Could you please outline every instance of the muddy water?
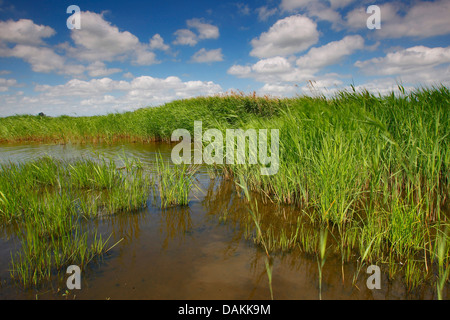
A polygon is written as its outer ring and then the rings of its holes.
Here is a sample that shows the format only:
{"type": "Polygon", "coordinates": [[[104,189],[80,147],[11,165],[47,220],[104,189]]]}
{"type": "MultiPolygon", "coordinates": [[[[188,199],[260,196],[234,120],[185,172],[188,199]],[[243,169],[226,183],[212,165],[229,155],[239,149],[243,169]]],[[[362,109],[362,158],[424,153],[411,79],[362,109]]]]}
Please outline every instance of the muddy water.
{"type": "MultiPolygon", "coordinates": [[[[9,260],[17,245],[12,231],[3,228],[0,234],[0,299],[189,299],[270,299],[269,283],[265,267],[266,255],[263,249],[246,236],[247,227],[243,226],[242,217],[248,207],[238,196],[231,182],[210,178],[204,167],[197,176],[200,190],[192,193],[189,207],[161,209],[149,198],[149,206],[144,210],[130,214],[121,214],[89,222],[91,227],[96,229],[106,238],[110,236],[109,245],[117,244],[101,259],[94,262],[82,273],[82,289],[72,291],[65,297],[65,281],[50,284],[39,290],[24,290],[13,285],[9,279],[9,260]]],[[[390,281],[383,275],[381,281],[381,290],[369,290],[366,285],[367,275],[363,269],[355,285],[351,284],[356,270],[356,264],[346,264],[343,269],[339,259],[329,258],[324,265],[322,284],[322,299],[436,299],[435,290],[431,285],[409,293],[400,280],[390,281]]],[[[166,159],[170,157],[171,146],[165,144],[66,145],[19,144],[0,146],[0,163],[11,161],[24,161],[45,155],[67,159],[98,152],[108,156],[116,156],[125,154],[129,157],[138,157],[145,163],[152,163],[159,151],[166,159]]],[[[272,254],[273,273],[272,278],[273,294],[275,299],[319,299],[319,278],[316,258],[294,250],[287,253],[272,254]]],[[[260,208],[265,216],[275,215],[294,216],[298,213],[295,208],[266,204],[260,208]]]]}

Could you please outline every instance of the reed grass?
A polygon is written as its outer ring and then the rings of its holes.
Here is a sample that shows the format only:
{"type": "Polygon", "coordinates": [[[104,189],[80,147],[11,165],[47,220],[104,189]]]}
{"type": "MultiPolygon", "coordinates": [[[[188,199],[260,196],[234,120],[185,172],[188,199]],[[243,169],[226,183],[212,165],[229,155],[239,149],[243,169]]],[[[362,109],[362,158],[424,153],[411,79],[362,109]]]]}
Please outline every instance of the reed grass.
{"type": "MultiPolygon", "coordinates": [[[[446,86],[427,87],[407,92],[400,86],[400,94],[375,95],[365,91],[343,91],[330,98],[319,96],[284,99],[238,94],[176,101],[156,108],[145,108],[132,112],[93,117],[56,117],[15,116],[0,119],[0,140],[5,142],[34,140],[39,141],[74,142],[127,140],[132,141],[169,140],[174,129],[184,128],[193,133],[194,121],[202,120],[204,130],[209,128],[280,129],[280,165],[278,173],[272,176],[261,176],[259,165],[217,165],[210,173],[220,172],[225,179],[242,177],[249,191],[257,193],[267,201],[297,207],[298,216],[289,224],[270,221],[259,215],[252,219],[250,215],[248,221],[255,228],[255,220],[259,227],[255,242],[260,243],[269,252],[276,250],[290,250],[296,247],[308,253],[316,254],[320,239],[318,230],[328,229],[333,246],[329,251],[340,255],[342,263],[358,261],[357,269],[368,263],[384,265],[391,279],[400,275],[411,290],[425,281],[448,283],[449,249],[437,250],[449,242],[448,233],[442,236],[444,240],[437,241],[437,230],[448,225],[450,177],[450,91],[446,86]],[[439,280],[433,278],[432,269],[442,265],[439,280]]],[[[186,205],[188,192],[192,186],[188,167],[173,167],[183,182],[179,182],[166,164],[159,162],[158,184],[163,206],[178,204],[186,205]]],[[[22,193],[14,194],[10,187],[0,189],[0,213],[7,221],[24,215],[22,193]]],[[[49,188],[65,188],[59,169],[48,166],[44,171],[28,167],[29,183],[49,188]]],[[[108,184],[114,183],[115,175],[106,168],[98,177],[99,185],[108,190],[108,184]]],[[[86,178],[80,177],[80,185],[95,189],[86,178]]],[[[18,169],[11,168],[9,175],[13,176],[18,169]]]]}
{"type": "Polygon", "coordinates": [[[97,159],[79,159],[68,162],[45,157],[30,162],[2,164],[0,172],[0,220],[3,225],[14,223],[18,228],[17,237],[20,249],[11,257],[11,267],[10,272],[12,279],[26,287],[37,287],[50,279],[67,265],[76,264],[83,268],[92,260],[105,252],[107,243],[97,231],[88,230],[83,221],[106,214],[110,215],[120,212],[131,212],[146,206],[150,191],[151,176],[132,160],[127,160],[124,166],[118,168],[116,163],[101,157],[97,159]]]}
{"type": "Polygon", "coordinates": [[[199,167],[198,165],[191,165],[183,164],[171,166],[169,161],[164,162],[161,155],[156,157],[156,164],[158,187],[161,205],[161,208],[164,208],[177,205],[186,206],[189,204],[189,196],[192,189],[196,187],[195,180],[195,175],[199,167]]]}

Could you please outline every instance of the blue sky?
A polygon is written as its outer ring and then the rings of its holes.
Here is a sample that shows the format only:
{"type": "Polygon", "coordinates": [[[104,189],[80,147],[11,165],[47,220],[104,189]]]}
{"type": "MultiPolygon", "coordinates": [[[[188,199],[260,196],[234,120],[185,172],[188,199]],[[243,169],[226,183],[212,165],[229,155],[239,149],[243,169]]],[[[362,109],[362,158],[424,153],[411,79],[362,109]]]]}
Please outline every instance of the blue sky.
{"type": "Polygon", "coordinates": [[[353,85],[359,90],[365,88],[372,92],[384,94],[396,89],[398,82],[408,89],[450,83],[450,0],[424,1],[284,0],[234,1],[183,1],[177,0],[155,1],[50,1],[0,0],[0,116],[44,113],[50,115],[91,115],[134,110],[141,107],[159,105],[172,100],[204,95],[224,94],[233,90],[248,93],[255,91],[260,95],[285,96],[324,94],[330,96],[353,85]],[[65,21],[72,15],[66,12],[69,5],[77,5],[80,9],[81,28],[69,30],[65,21]],[[372,13],[365,12],[370,5],[377,5],[380,9],[381,29],[369,29],[366,24],[372,13]]]}

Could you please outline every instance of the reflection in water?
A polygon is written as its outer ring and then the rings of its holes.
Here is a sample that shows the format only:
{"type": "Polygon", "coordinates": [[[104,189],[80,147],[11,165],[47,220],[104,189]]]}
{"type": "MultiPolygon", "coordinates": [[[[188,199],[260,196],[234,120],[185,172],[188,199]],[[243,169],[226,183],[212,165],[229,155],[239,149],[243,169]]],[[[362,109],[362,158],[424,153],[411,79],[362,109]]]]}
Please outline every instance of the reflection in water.
{"type": "MultiPolygon", "coordinates": [[[[76,293],[80,299],[271,299],[265,265],[266,254],[260,245],[255,245],[255,225],[248,212],[248,204],[236,189],[233,182],[219,178],[210,179],[204,167],[197,175],[200,192],[192,191],[189,206],[162,209],[150,196],[147,208],[137,212],[100,218],[87,222],[88,227],[97,229],[104,239],[110,237],[109,246],[116,244],[97,265],[87,270],[83,275],[82,290],[76,293]]],[[[409,298],[436,299],[434,288],[428,286],[409,294],[400,279],[388,280],[383,274],[381,290],[370,290],[365,287],[366,276],[363,270],[354,287],[351,282],[356,270],[356,263],[346,263],[343,267],[339,258],[330,254],[323,268],[322,295],[324,299],[402,299],[409,298]]],[[[315,256],[304,253],[295,245],[283,253],[277,251],[271,254],[273,258],[273,291],[275,299],[318,299],[319,288],[317,262],[315,256]]],[[[8,145],[0,147],[0,163],[11,161],[25,161],[40,155],[50,154],[55,157],[70,158],[89,155],[92,150],[116,157],[123,153],[129,157],[139,157],[144,164],[152,164],[159,151],[165,160],[170,156],[171,146],[163,144],[136,144],[96,145],[8,145]]],[[[279,230],[285,230],[289,232],[312,233],[306,222],[299,219],[300,209],[291,206],[266,203],[255,195],[258,202],[258,210],[261,216],[261,225],[274,242],[289,238],[290,234],[281,235],[279,230]]],[[[36,299],[36,292],[32,290],[20,290],[8,284],[8,263],[13,247],[14,228],[4,228],[0,236],[0,299],[23,298],[36,299]]],[[[58,293],[54,290],[40,290],[38,297],[42,299],[61,299],[64,288],[58,293]]]]}
{"type": "Polygon", "coordinates": [[[186,233],[190,231],[192,227],[191,212],[189,207],[171,207],[162,210],[160,217],[160,228],[161,236],[164,237],[162,248],[167,249],[170,242],[177,238],[178,238],[180,243],[182,242],[186,233]]]}

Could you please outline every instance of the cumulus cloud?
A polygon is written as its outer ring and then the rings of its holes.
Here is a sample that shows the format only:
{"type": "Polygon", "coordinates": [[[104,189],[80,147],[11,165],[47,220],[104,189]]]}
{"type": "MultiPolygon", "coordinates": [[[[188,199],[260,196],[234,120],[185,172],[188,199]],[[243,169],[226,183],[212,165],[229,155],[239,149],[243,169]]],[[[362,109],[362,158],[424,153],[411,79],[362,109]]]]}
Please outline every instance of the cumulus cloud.
{"type": "Polygon", "coordinates": [[[196,33],[189,29],[181,29],[177,30],[174,34],[176,38],[172,44],[195,46],[199,40],[210,39],[217,39],[219,36],[219,31],[218,27],[208,23],[204,23],[203,19],[194,18],[186,21],[188,27],[197,31],[196,33]]]}
{"type": "Polygon", "coordinates": [[[207,23],[204,23],[201,19],[193,18],[195,19],[187,20],[187,26],[191,28],[195,28],[199,34],[199,36],[198,34],[199,39],[217,39],[219,36],[219,31],[218,27],[207,23]]]}
{"type": "Polygon", "coordinates": [[[313,69],[318,70],[326,66],[332,65],[338,63],[342,58],[351,54],[355,51],[359,50],[364,48],[364,40],[361,36],[357,35],[347,36],[341,40],[331,42],[323,46],[316,48],[311,48],[307,54],[299,58],[296,62],[297,66],[303,69],[313,69]]]}
{"type": "Polygon", "coordinates": [[[234,65],[228,69],[227,73],[241,78],[251,78],[257,81],[270,84],[275,84],[289,82],[302,82],[315,77],[313,73],[296,68],[284,57],[278,56],[265,59],[262,59],[256,63],[250,66],[246,66],[234,65]]]}
{"type": "Polygon", "coordinates": [[[107,69],[105,63],[104,63],[100,61],[96,61],[88,66],[86,69],[87,69],[88,73],[91,77],[102,77],[123,71],[119,68],[113,68],[107,69]]]}
{"type": "Polygon", "coordinates": [[[164,39],[158,34],[155,34],[150,40],[150,49],[154,50],[158,50],[167,51],[170,49],[170,46],[164,43],[164,39]]]}
{"type": "MultiPolygon", "coordinates": [[[[414,86],[410,85],[404,85],[401,80],[401,79],[393,77],[386,77],[377,79],[358,85],[354,88],[357,92],[366,91],[366,90],[374,94],[379,95],[377,94],[384,95],[388,95],[392,93],[400,93],[398,86],[403,84],[405,91],[410,91],[414,89],[414,86]]],[[[348,87],[345,89],[350,90],[350,88],[348,87]]]]}
{"type": "Polygon", "coordinates": [[[20,112],[24,113],[35,114],[41,111],[49,115],[72,114],[83,114],[90,115],[116,111],[126,111],[148,106],[157,105],[177,99],[181,99],[204,95],[212,95],[224,92],[221,86],[211,81],[189,81],[183,82],[180,78],[173,76],[165,78],[156,78],[148,76],[141,76],[128,81],[122,80],[117,81],[107,78],[85,80],[73,79],[61,85],[36,85],[35,90],[38,94],[32,97],[26,96],[0,95],[0,116],[5,116],[20,112]],[[12,108],[16,103],[25,106],[21,109],[12,108]]]}
{"type": "Polygon", "coordinates": [[[278,12],[278,9],[276,8],[269,9],[268,6],[264,6],[257,8],[256,11],[258,15],[258,19],[261,21],[267,21],[268,18],[274,15],[278,12]]]}
{"type": "Polygon", "coordinates": [[[0,92],[4,92],[8,91],[10,87],[17,86],[17,81],[14,79],[10,79],[0,78],[0,92]]]}
{"type": "Polygon", "coordinates": [[[299,94],[311,96],[323,96],[323,95],[331,97],[331,96],[344,88],[342,81],[331,76],[325,76],[321,77],[316,77],[312,80],[304,82],[306,83],[302,85],[287,83],[283,83],[265,84],[259,91],[259,93],[274,96],[284,97],[289,96],[299,95],[299,94]]]}
{"type": "Polygon", "coordinates": [[[439,65],[450,63],[450,47],[445,48],[441,47],[431,48],[423,46],[417,46],[405,49],[404,49],[389,53],[384,57],[375,58],[364,61],[358,61],[354,64],[368,74],[379,75],[399,75],[415,73],[419,71],[428,70],[439,65]]]}
{"type": "Polygon", "coordinates": [[[76,46],[69,49],[69,53],[78,59],[90,61],[112,61],[125,58],[129,54],[133,53],[135,48],[139,45],[139,39],[128,31],[119,31],[118,27],[114,26],[109,22],[105,20],[103,14],[99,14],[92,12],[87,11],[81,12],[82,28],[78,30],[75,29],[71,31],[71,37],[76,46]]]}
{"type": "Polygon", "coordinates": [[[300,9],[308,9],[311,5],[315,4],[320,3],[325,6],[335,9],[341,9],[346,7],[356,0],[282,0],[280,4],[280,10],[292,12],[300,9]]]}
{"type": "Polygon", "coordinates": [[[282,0],[280,4],[280,8],[284,11],[294,11],[298,9],[305,8],[314,0],[282,0]]]}
{"type": "Polygon", "coordinates": [[[85,67],[81,65],[68,64],[65,58],[55,53],[52,49],[45,47],[41,47],[22,44],[18,44],[12,48],[0,48],[0,57],[14,57],[23,59],[31,65],[33,71],[46,73],[55,72],[61,74],[80,75],[85,71],[85,67]]]}
{"type": "Polygon", "coordinates": [[[288,60],[283,57],[275,57],[271,58],[265,59],[259,61],[255,64],[252,66],[252,70],[260,74],[268,74],[281,73],[285,73],[291,70],[292,67],[288,60]]]}
{"type": "MultiPolygon", "coordinates": [[[[22,59],[30,64],[34,72],[65,74],[75,76],[80,76],[86,71],[92,77],[105,76],[122,70],[116,68],[107,69],[103,61],[114,61],[130,59],[133,64],[144,65],[150,65],[159,62],[151,49],[151,43],[140,43],[138,38],[129,32],[120,30],[104,19],[104,15],[87,11],[81,12],[82,28],[77,30],[70,31],[74,46],[66,42],[55,47],[65,51],[67,55],[60,55],[50,46],[46,45],[42,39],[50,37],[55,34],[54,30],[48,26],[37,25],[31,20],[23,19],[15,21],[0,22],[0,53],[0,57],[14,57],[22,59]],[[88,66],[73,61],[91,62],[88,66]],[[15,46],[1,45],[3,43],[8,43],[15,46]]],[[[153,38],[153,45],[163,39],[153,38]]]]}
{"type": "Polygon", "coordinates": [[[234,65],[228,69],[227,73],[242,78],[249,78],[264,83],[261,93],[278,95],[302,92],[325,92],[328,94],[335,93],[342,84],[341,75],[333,74],[317,75],[325,67],[339,63],[345,57],[350,55],[356,51],[364,48],[364,39],[358,35],[347,36],[338,41],[334,41],[317,48],[311,48],[308,53],[298,58],[292,57],[277,56],[259,60],[259,61],[252,65],[234,65]],[[314,86],[311,86],[311,81],[314,81],[314,86]],[[301,87],[298,85],[307,83],[301,87]]]}
{"type": "Polygon", "coordinates": [[[351,4],[352,3],[356,1],[354,0],[328,0],[332,8],[344,8],[351,4]]]}
{"type": "Polygon", "coordinates": [[[52,36],[56,33],[55,30],[50,27],[36,24],[31,20],[27,19],[21,19],[17,21],[10,20],[6,21],[0,21],[0,42],[20,44],[34,45],[38,45],[43,44],[43,38],[47,38],[52,36]]]}
{"type": "MultiPolygon", "coordinates": [[[[450,25],[448,21],[450,14],[450,2],[445,0],[432,1],[421,1],[415,2],[411,7],[407,7],[403,4],[396,2],[379,5],[381,12],[381,29],[376,31],[375,36],[382,38],[391,38],[412,37],[422,38],[450,34],[450,25]]],[[[357,8],[347,14],[345,21],[347,27],[353,29],[365,29],[368,15],[365,11],[366,8],[357,8]]]]}
{"type": "Polygon", "coordinates": [[[80,60],[93,62],[98,61],[122,61],[126,59],[131,59],[134,64],[143,65],[149,65],[158,63],[155,53],[151,51],[151,43],[141,43],[137,37],[128,31],[120,31],[118,27],[113,25],[104,18],[104,14],[98,14],[90,11],[80,12],[82,21],[82,28],[78,30],[74,29],[71,32],[71,37],[75,45],[74,47],[66,46],[66,49],[70,56],[80,60]]]}
{"type": "MultiPolygon", "coordinates": [[[[342,29],[343,26],[345,26],[345,22],[342,18],[342,10],[348,6],[356,0],[282,0],[280,4],[280,10],[283,12],[288,12],[292,13],[297,12],[303,12],[306,16],[315,18],[318,20],[327,21],[332,23],[332,28],[336,30],[342,29]]],[[[368,16],[366,14],[364,24],[368,16]]],[[[363,4],[364,10],[365,8],[363,4]]]]}
{"type": "Polygon", "coordinates": [[[251,44],[253,48],[249,55],[261,58],[267,58],[277,56],[284,56],[300,52],[305,50],[317,43],[319,36],[316,23],[304,16],[300,15],[295,15],[277,21],[267,32],[262,33],[259,37],[252,40],[251,44]]]}
{"type": "Polygon", "coordinates": [[[214,62],[223,61],[223,58],[222,49],[218,48],[220,49],[207,50],[204,48],[202,48],[193,55],[192,60],[193,62],[202,63],[207,63],[214,62]]]}
{"type": "Polygon", "coordinates": [[[247,76],[251,74],[252,68],[249,66],[233,65],[228,69],[227,73],[233,75],[237,76],[242,78],[247,76]]]}
{"type": "Polygon", "coordinates": [[[84,66],[67,62],[65,57],[58,54],[51,48],[47,47],[43,39],[53,36],[56,32],[50,27],[36,24],[31,20],[23,19],[16,21],[9,20],[5,22],[0,20],[0,57],[12,57],[22,59],[31,65],[32,71],[47,73],[54,72],[59,74],[80,75],[85,71],[84,66]]]}
{"type": "Polygon", "coordinates": [[[249,15],[251,10],[250,9],[248,5],[243,3],[236,3],[236,5],[238,9],[239,14],[244,15],[249,15]]]}
{"type": "MultiPolygon", "coordinates": [[[[358,61],[354,64],[365,74],[380,76],[390,76],[403,83],[419,85],[450,85],[450,47],[441,47],[431,48],[423,46],[416,46],[410,48],[398,50],[390,53],[383,57],[379,57],[364,61],[358,61]]],[[[379,84],[377,81],[374,85],[379,84]]]]}
{"type": "Polygon", "coordinates": [[[198,40],[197,41],[197,36],[195,33],[188,29],[179,29],[173,34],[177,37],[176,38],[173,43],[173,44],[178,45],[185,45],[194,46],[197,44],[198,40]]]}
{"type": "Polygon", "coordinates": [[[135,49],[134,54],[134,58],[132,59],[132,63],[138,65],[149,65],[156,64],[160,62],[156,58],[156,54],[153,52],[148,50],[147,46],[145,45],[139,44],[135,49]]]}
{"type": "Polygon", "coordinates": [[[130,78],[128,79],[134,78],[133,74],[130,72],[126,72],[128,73],[124,73],[123,76],[125,78],[130,78]]]}
{"type": "Polygon", "coordinates": [[[264,94],[262,95],[280,96],[284,97],[285,96],[291,96],[295,94],[299,93],[299,87],[298,85],[288,84],[265,84],[261,89],[260,87],[259,93],[264,94]]]}

